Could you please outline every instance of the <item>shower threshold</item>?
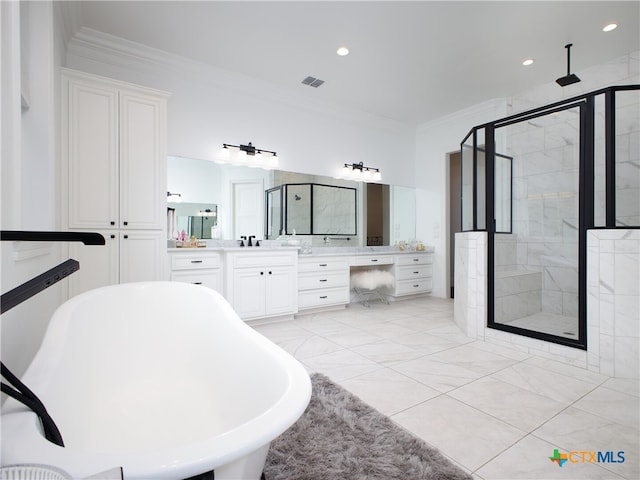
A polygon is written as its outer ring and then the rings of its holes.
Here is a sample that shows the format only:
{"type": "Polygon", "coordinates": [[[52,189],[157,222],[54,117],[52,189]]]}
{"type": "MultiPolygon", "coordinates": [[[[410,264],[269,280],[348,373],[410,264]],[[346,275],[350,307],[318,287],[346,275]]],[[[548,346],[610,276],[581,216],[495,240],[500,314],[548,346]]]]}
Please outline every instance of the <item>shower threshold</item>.
{"type": "Polygon", "coordinates": [[[578,318],[548,313],[539,312],[528,316],[519,318],[506,322],[502,322],[503,324],[534,331],[572,339],[578,339],[578,318]]]}

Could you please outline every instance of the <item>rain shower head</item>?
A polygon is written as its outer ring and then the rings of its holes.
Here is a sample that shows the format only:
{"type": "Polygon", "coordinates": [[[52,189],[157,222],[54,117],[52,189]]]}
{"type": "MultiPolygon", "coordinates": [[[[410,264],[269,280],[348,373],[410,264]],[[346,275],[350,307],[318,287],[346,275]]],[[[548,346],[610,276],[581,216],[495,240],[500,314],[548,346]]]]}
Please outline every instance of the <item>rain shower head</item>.
{"type": "Polygon", "coordinates": [[[564,87],[581,81],[577,75],[570,73],[570,49],[572,46],[572,44],[568,44],[564,46],[567,50],[567,75],[559,78],[555,81],[561,86],[564,87]]]}

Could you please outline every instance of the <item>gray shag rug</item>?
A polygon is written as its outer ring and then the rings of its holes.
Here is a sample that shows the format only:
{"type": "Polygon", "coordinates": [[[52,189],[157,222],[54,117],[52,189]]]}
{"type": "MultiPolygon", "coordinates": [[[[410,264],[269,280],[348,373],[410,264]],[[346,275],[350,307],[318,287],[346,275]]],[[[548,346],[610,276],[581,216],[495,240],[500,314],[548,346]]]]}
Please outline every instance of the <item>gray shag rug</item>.
{"type": "Polygon", "coordinates": [[[271,443],[264,470],[264,480],[373,480],[472,480],[471,476],[455,465],[435,449],[397,425],[388,418],[321,374],[311,374],[312,394],[309,406],[297,422],[271,443]]]}

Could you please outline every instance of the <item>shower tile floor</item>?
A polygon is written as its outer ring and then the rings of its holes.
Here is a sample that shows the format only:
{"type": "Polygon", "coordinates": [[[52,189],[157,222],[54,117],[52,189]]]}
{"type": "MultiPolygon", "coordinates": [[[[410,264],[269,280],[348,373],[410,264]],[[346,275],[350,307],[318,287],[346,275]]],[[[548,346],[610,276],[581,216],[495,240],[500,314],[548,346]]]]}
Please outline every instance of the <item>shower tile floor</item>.
{"type": "Polygon", "coordinates": [[[552,334],[558,336],[577,339],[578,321],[577,317],[572,317],[540,312],[528,316],[512,320],[508,322],[504,322],[505,324],[540,332],[552,334]]]}
{"type": "Polygon", "coordinates": [[[453,301],[429,296],[390,304],[372,303],[369,309],[355,303],[342,310],[298,316],[292,320],[253,327],[300,360],[310,372],[323,373],[440,451],[479,480],[554,479],[640,479],[639,412],[639,380],[615,379],[557,362],[465,337],[453,321],[453,301]],[[618,452],[623,451],[624,462],[589,462],[590,454],[575,454],[561,467],[550,459],[556,448],[560,453],[579,452],[614,452],[608,457],[618,461],[618,452]]]}

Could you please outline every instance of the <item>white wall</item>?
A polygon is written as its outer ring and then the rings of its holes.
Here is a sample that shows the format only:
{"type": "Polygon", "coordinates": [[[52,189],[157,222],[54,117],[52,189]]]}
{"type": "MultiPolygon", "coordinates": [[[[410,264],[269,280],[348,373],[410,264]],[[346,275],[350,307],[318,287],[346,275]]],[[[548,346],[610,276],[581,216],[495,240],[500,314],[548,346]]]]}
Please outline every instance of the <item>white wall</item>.
{"type": "Polygon", "coordinates": [[[282,170],[329,176],[335,176],[343,164],[362,161],[365,165],[380,168],[384,183],[408,186],[414,186],[414,127],[364,113],[316,101],[305,85],[300,85],[301,94],[285,93],[269,84],[191,61],[84,28],[69,44],[68,67],[164,90],[172,94],[168,104],[168,155],[205,159],[212,159],[223,143],[244,144],[250,141],[257,147],[277,151],[282,170]],[[407,165],[404,169],[397,169],[398,164],[407,165]]]}
{"type": "Polygon", "coordinates": [[[506,100],[492,100],[418,127],[416,139],[416,180],[417,184],[416,215],[416,237],[427,244],[435,247],[434,262],[434,277],[433,296],[448,297],[449,293],[448,273],[449,267],[449,200],[448,195],[449,175],[448,154],[460,150],[460,143],[473,127],[505,116],[506,108],[506,100]]]}
{"type": "MultiPolygon", "coordinates": [[[[55,203],[56,193],[55,169],[56,151],[56,129],[54,120],[57,116],[56,97],[56,67],[61,57],[61,36],[54,27],[52,3],[46,2],[0,2],[2,57],[2,154],[1,229],[6,230],[46,230],[54,228],[56,221],[55,203]],[[21,89],[30,102],[28,109],[21,109],[21,89]]],[[[61,303],[64,286],[61,282],[2,315],[1,328],[2,361],[18,375],[22,373],[39,347],[50,317],[57,306],[61,303]]],[[[1,242],[2,279],[1,290],[4,293],[58,264],[63,258],[62,245],[7,242],[1,242]]]]}

